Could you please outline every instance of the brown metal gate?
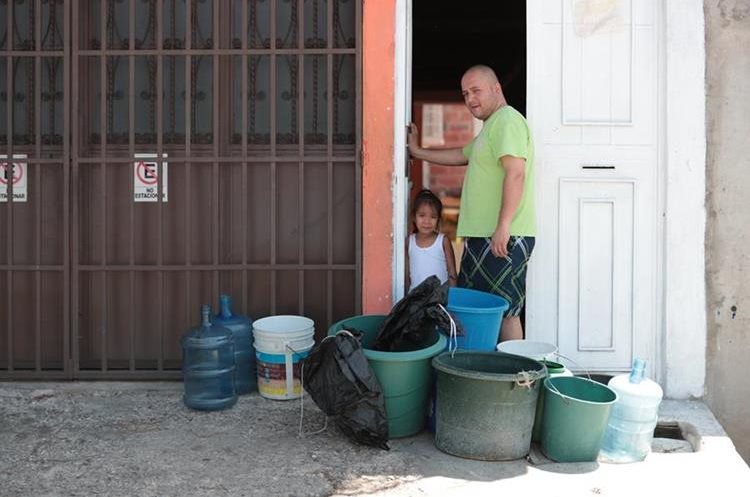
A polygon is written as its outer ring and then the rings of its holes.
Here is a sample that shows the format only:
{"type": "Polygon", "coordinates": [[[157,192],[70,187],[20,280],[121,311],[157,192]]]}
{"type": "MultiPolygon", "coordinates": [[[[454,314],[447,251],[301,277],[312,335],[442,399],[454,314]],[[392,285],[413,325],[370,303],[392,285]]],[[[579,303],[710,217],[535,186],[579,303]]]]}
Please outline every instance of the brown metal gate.
{"type": "Polygon", "coordinates": [[[6,31],[0,54],[1,93],[5,155],[25,154],[26,200],[0,203],[0,233],[7,235],[0,254],[0,377],[160,378],[179,377],[181,334],[197,322],[200,303],[217,301],[219,293],[230,293],[238,310],[255,318],[271,314],[304,314],[314,319],[319,337],[331,322],[359,311],[361,279],[361,109],[360,0],[188,0],[14,1],[0,4],[6,31]]]}

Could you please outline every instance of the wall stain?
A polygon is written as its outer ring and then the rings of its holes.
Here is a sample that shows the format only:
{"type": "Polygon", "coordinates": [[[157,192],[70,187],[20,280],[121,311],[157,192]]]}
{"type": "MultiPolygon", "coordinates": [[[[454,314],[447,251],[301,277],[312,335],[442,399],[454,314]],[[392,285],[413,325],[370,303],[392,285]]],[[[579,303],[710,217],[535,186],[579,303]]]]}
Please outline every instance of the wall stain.
{"type": "Polygon", "coordinates": [[[734,22],[741,22],[746,20],[750,15],[750,3],[745,0],[720,0],[718,5],[721,17],[721,23],[724,28],[734,22]]]}

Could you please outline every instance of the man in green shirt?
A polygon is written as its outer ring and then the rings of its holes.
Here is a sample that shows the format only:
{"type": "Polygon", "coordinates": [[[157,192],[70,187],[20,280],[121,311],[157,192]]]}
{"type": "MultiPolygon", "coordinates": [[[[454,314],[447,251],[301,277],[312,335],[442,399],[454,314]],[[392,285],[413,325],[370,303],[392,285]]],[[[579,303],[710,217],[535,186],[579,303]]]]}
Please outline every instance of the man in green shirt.
{"type": "Polygon", "coordinates": [[[462,77],[461,84],[465,104],[474,117],[483,121],[482,131],[466,147],[447,149],[423,149],[418,144],[416,125],[411,125],[408,142],[410,154],[415,158],[442,165],[468,165],[462,189],[457,235],[466,239],[457,285],[499,295],[509,301],[510,306],[502,322],[501,340],[524,338],[519,315],[524,304],[526,269],[535,241],[534,175],[534,149],[530,131],[524,116],[507,104],[494,70],[484,65],[470,67],[462,77]]]}

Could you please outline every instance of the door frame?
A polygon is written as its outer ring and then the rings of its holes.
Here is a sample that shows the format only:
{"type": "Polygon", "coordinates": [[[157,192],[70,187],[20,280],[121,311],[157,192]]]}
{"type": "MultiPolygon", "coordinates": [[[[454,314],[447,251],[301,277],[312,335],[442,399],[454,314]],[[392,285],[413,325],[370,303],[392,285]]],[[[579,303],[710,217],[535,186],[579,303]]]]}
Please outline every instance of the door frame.
{"type": "MultiPolygon", "coordinates": [[[[666,395],[672,398],[700,397],[704,394],[706,338],[705,282],[705,157],[706,145],[705,122],[705,51],[703,3],[699,0],[660,0],[659,90],[660,127],[658,153],[661,162],[661,184],[657,186],[662,196],[658,283],[658,319],[656,337],[657,354],[655,368],[657,379],[664,387],[666,395]],[[685,367],[684,358],[690,358],[691,367],[685,367]]],[[[403,217],[408,201],[407,191],[401,182],[406,170],[406,161],[403,153],[404,133],[399,115],[405,116],[405,106],[410,100],[410,85],[403,82],[403,78],[411,78],[402,63],[411,59],[411,7],[414,0],[393,0],[395,4],[394,114],[392,187],[393,209],[391,233],[393,237],[392,294],[394,301],[402,294],[404,257],[403,217]]],[[[529,120],[533,126],[538,97],[529,86],[527,100],[529,120]]],[[[527,68],[533,68],[536,47],[532,44],[531,30],[527,30],[527,68]]],[[[533,26],[533,20],[541,8],[537,2],[527,1],[527,26],[533,26]]],[[[539,170],[537,182],[544,172],[539,170]]]]}

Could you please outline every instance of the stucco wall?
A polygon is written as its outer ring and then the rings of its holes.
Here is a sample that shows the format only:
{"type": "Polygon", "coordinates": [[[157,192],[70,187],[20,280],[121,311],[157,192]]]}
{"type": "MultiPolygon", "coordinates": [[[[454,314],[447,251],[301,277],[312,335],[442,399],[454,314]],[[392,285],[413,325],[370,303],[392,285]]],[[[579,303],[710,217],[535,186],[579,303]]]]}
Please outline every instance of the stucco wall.
{"type": "Polygon", "coordinates": [[[750,83],[750,58],[747,54],[750,43],[750,0],[706,0],[705,5],[706,39],[707,127],[707,223],[706,239],[707,261],[707,308],[708,336],[706,396],[708,403],[733,440],[745,460],[750,462],[750,383],[747,379],[747,364],[750,357],[750,213],[748,197],[750,193],[750,83]]]}

